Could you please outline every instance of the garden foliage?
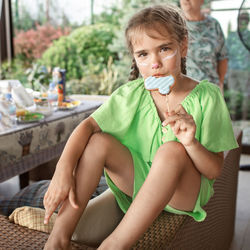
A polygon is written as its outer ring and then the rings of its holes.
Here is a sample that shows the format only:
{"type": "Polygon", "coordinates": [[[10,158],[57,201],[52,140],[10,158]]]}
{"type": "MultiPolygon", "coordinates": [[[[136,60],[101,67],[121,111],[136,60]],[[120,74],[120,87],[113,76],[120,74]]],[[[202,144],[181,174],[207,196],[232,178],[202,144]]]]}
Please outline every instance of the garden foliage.
{"type": "MultiPolygon", "coordinates": [[[[51,77],[51,71],[54,67],[58,67],[66,69],[66,78],[67,94],[94,94],[109,95],[119,86],[127,82],[131,65],[132,59],[127,50],[124,37],[124,32],[125,26],[130,17],[141,8],[154,4],[162,4],[161,0],[121,0],[116,2],[113,6],[105,9],[102,13],[95,15],[93,19],[96,24],[90,25],[86,25],[87,21],[80,27],[75,29],[74,25],[65,19],[63,27],[70,26],[70,28],[63,29],[55,25],[57,21],[54,7],[54,19],[49,21],[44,18],[44,11],[40,11],[40,25],[36,24],[34,20],[31,22],[32,17],[27,10],[24,15],[14,18],[15,27],[22,30],[17,31],[15,39],[15,50],[16,58],[10,63],[3,63],[0,69],[0,79],[12,78],[13,79],[19,79],[25,86],[39,89],[41,85],[48,85],[51,77]],[[70,33],[71,28],[75,30],[70,33]]],[[[225,98],[233,119],[238,119],[244,111],[242,107],[243,94],[239,92],[235,92],[230,89],[225,91],[225,98]],[[234,106],[232,106],[231,99],[234,99],[234,106]]],[[[178,4],[179,0],[167,0],[166,3],[178,4]]],[[[209,0],[205,0],[204,8],[210,5],[209,0]]],[[[63,12],[58,14],[64,16],[63,12]]],[[[249,118],[250,114],[245,115],[249,118]]]]}
{"type": "Polygon", "coordinates": [[[67,79],[81,79],[87,75],[92,74],[99,74],[106,66],[108,62],[110,56],[114,58],[116,57],[116,53],[112,52],[108,49],[108,45],[111,44],[112,40],[114,36],[113,26],[109,24],[93,24],[95,25],[84,26],[80,28],[74,30],[70,35],[66,37],[62,37],[58,40],[54,42],[52,46],[44,53],[40,61],[44,65],[50,67],[58,67],[66,69],[67,74],[66,75],[67,79]]]}
{"type": "Polygon", "coordinates": [[[30,29],[27,31],[22,31],[16,32],[16,37],[14,38],[15,52],[16,57],[24,61],[28,65],[36,59],[40,58],[44,51],[51,46],[53,41],[56,40],[62,36],[68,35],[70,33],[70,29],[69,28],[63,29],[60,27],[53,27],[53,26],[49,24],[41,26],[42,25],[37,24],[35,29],[30,29]]]}

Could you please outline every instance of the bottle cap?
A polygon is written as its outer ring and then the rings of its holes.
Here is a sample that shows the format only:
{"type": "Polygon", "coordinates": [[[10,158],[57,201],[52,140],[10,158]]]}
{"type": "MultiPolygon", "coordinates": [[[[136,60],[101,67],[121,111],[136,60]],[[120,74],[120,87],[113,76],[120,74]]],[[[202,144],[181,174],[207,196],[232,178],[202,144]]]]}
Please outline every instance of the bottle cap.
{"type": "Polygon", "coordinates": [[[53,82],[52,81],[49,85],[49,89],[50,88],[52,89],[56,87],[56,84],[53,82]]]}
{"type": "Polygon", "coordinates": [[[5,96],[6,99],[9,100],[12,98],[12,97],[11,93],[6,93],[5,96]]]}

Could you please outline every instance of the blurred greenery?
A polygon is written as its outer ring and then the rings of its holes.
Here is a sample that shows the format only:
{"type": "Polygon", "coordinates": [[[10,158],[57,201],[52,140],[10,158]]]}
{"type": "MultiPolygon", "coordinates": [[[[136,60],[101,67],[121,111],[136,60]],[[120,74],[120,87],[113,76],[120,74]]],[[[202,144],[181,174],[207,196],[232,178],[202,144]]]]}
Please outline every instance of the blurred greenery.
{"type": "MultiPolygon", "coordinates": [[[[28,58],[16,58],[10,65],[6,63],[1,69],[0,79],[13,78],[19,79],[25,85],[37,89],[41,84],[48,85],[50,77],[47,71],[51,71],[55,67],[66,69],[67,89],[67,93],[104,94],[111,94],[113,90],[128,81],[131,62],[130,54],[128,54],[124,40],[124,26],[132,14],[142,7],[152,4],[161,4],[159,0],[122,0],[118,3],[114,3],[110,8],[105,8],[103,12],[94,16],[95,24],[91,25],[84,23],[82,27],[75,29],[70,35],[61,37],[57,40],[54,40],[52,45],[44,52],[41,58],[32,60],[28,69],[27,65],[28,58]],[[44,66],[48,69],[45,74],[44,66]]],[[[63,16],[64,24],[76,28],[75,24],[70,24],[66,15],[59,13],[59,9],[55,7],[53,3],[48,6],[55,16],[46,17],[45,8],[39,0],[40,10],[38,16],[32,16],[27,7],[23,5],[17,4],[18,0],[12,1],[14,24],[15,28],[23,31],[36,29],[36,22],[42,25],[48,22],[54,25],[58,25],[59,16],[63,16]]]]}
{"type": "Polygon", "coordinates": [[[66,69],[66,75],[67,79],[81,79],[85,76],[92,74],[98,74],[104,69],[107,64],[109,57],[116,57],[116,53],[112,52],[108,49],[108,45],[111,44],[112,40],[115,35],[113,30],[113,25],[104,23],[102,24],[96,24],[82,27],[74,30],[69,36],[65,36],[60,38],[56,41],[54,41],[53,45],[48,49],[44,53],[39,61],[43,65],[50,67],[58,67],[66,69]]]}
{"type": "Polygon", "coordinates": [[[14,59],[11,63],[6,62],[1,65],[0,70],[0,79],[17,79],[26,86],[27,80],[27,76],[25,75],[25,71],[26,69],[22,60],[18,59],[14,59]]]}
{"type": "MultiPolygon", "coordinates": [[[[12,0],[14,23],[15,29],[24,31],[34,29],[36,29],[36,23],[42,25],[49,23],[54,26],[69,27],[72,31],[69,35],[60,37],[58,40],[54,40],[52,44],[43,54],[39,59],[31,59],[31,67],[27,69],[27,62],[28,58],[16,58],[10,64],[6,63],[2,64],[0,71],[0,79],[18,79],[27,87],[32,87],[38,90],[43,85],[48,85],[51,77],[50,73],[54,67],[58,67],[66,69],[66,82],[67,94],[95,94],[110,95],[115,89],[128,81],[129,74],[132,61],[125,44],[124,29],[127,22],[132,15],[140,9],[149,5],[156,4],[173,3],[171,4],[178,5],[179,0],[167,0],[163,2],[159,0],[121,0],[114,3],[111,7],[105,8],[102,13],[93,15],[94,25],[88,25],[87,19],[80,27],[75,23],[70,23],[70,21],[60,6],[57,6],[56,1],[49,1],[50,16],[46,16],[45,6],[41,5],[41,0],[36,2],[40,7],[40,11],[37,16],[32,15],[27,6],[17,4],[18,0],[12,0]]],[[[238,119],[242,112],[242,93],[236,93],[231,90],[225,90],[225,97],[232,119],[238,119]]],[[[210,0],[205,0],[203,7],[208,8],[210,4],[210,0]]],[[[231,24],[229,24],[228,31],[231,31],[231,24]]]]}
{"type": "Polygon", "coordinates": [[[47,88],[45,86],[49,81],[51,77],[46,67],[37,63],[33,63],[31,67],[26,70],[25,73],[27,77],[27,81],[29,85],[33,90],[45,92],[47,91],[47,88]]]}
{"type": "Polygon", "coordinates": [[[250,119],[250,100],[245,101],[244,100],[245,97],[243,92],[231,89],[226,89],[228,90],[224,91],[224,96],[230,115],[232,120],[239,120],[243,117],[246,119],[250,119]],[[243,102],[243,100],[244,101],[244,105],[243,102]]]}
{"type": "Polygon", "coordinates": [[[18,79],[23,85],[24,86],[28,88],[32,88],[35,90],[39,91],[46,86],[49,81],[51,77],[51,75],[48,71],[46,67],[37,63],[33,63],[30,68],[27,68],[23,61],[18,58],[18,59],[13,60],[10,64],[6,62],[1,65],[0,72],[0,79],[18,79]]]}
{"type": "Polygon", "coordinates": [[[57,27],[61,26],[63,28],[70,26],[72,29],[78,26],[74,23],[70,23],[70,21],[68,17],[64,11],[62,6],[57,3],[61,0],[56,1],[52,1],[36,0],[36,4],[39,11],[34,11],[34,7],[30,9],[26,1],[16,0],[11,0],[12,14],[12,18],[15,34],[17,30],[18,31],[26,31],[36,27],[38,25],[47,25],[49,24],[57,27]]]}
{"type": "Polygon", "coordinates": [[[95,73],[93,69],[95,68],[93,64],[91,68],[90,66],[90,71],[89,71],[87,76],[85,76],[80,79],[71,79],[67,81],[67,94],[82,93],[86,94],[103,95],[111,95],[111,94],[118,86],[119,85],[117,80],[118,78],[118,70],[113,63],[113,58],[109,57],[108,63],[106,68],[105,68],[98,74],[95,73]]]}

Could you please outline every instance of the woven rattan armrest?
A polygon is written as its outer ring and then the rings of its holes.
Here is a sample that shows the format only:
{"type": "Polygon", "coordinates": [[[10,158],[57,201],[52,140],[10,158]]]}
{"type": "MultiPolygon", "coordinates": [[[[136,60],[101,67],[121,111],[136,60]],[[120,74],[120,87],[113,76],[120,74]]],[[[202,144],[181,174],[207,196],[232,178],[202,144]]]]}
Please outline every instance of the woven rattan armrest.
{"type": "MultiPolygon", "coordinates": [[[[0,248],[5,250],[10,249],[12,250],[17,249],[34,250],[43,249],[49,234],[38,231],[29,229],[16,224],[10,222],[7,216],[0,215],[0,248]]],[[[134,250],[145,249],[162,249],[162,246],[168,246],[172,241],[186,218],[186,216],[182,216],[171,214],[163,211],[161,215],[160,215],[149,229],[138,242],[134,248],[134,250]]],[[[72,242],[72,250],[82,249],[83,250],[92,250],[96,249],[85,245],[72,242]]]]}
{"type": "MultiPolygon", "coordinates": [[[[21,226],[10,222],[6,216],[0,215],[0,249],[3,250],[16,250],[14,249],[23,250],[39,250],[43,249],[48,237],[48,235],[49,234],[38,231],[29,229],[27,227],[23,227],[21,226]]],[[[74,242],[72,244],[72,250],[82,249],[83,250],[94,250],[95,248],[88,247],[83,245],[80,245],[74,242]]]]}

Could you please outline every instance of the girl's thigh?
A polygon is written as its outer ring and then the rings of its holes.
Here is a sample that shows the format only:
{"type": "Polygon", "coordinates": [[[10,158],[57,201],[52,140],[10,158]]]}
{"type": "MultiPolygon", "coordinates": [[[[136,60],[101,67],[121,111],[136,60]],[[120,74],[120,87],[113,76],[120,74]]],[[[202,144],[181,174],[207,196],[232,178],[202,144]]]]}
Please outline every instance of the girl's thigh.
{"type": "Polygon", "coordinates": [[[91,137],[89,142],[93,147],[95,152],[99,154],[103,154],[105,162],[104,163],[104,167],[109,176],[116,186],[127,195],[132,197],[133,193],[134,173],[133,159],[131,154],[127,147],[125,146],[119,141],[111,135],[106,133],[100,132],[102,133],[96,133],[91,137]]]}

